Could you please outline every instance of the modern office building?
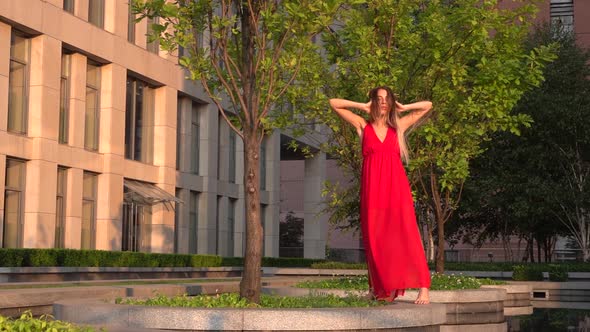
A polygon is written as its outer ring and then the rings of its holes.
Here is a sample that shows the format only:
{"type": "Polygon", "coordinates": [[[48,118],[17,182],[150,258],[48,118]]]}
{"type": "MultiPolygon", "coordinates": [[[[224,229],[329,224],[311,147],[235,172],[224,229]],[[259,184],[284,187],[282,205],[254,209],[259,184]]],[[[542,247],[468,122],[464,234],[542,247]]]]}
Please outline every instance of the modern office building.
{"type": "MultiPolygon", "coordinates": [[[[0,247],[54,248],[72,248],[213,254],[241,257],[244,248],[243,145],[239,137],[231,131],[199,86],[185,79],[185,73],[177,64],[178,58],[161,50],[158,44],[147,40],[148,20],[136,23],[127,0],[2,0],[0,8],[0,247]]],[[[261,200],[265,256],[278,256],[281,141],[288,141],[286,135],[276,131],[264,141],[261,153],[261,200]]],[[[305,230],[305,257],[324,257],[325,237],[316,216],[325,169],[325,155],[305,161],[305,214],[310,224],[305,230]]]]}

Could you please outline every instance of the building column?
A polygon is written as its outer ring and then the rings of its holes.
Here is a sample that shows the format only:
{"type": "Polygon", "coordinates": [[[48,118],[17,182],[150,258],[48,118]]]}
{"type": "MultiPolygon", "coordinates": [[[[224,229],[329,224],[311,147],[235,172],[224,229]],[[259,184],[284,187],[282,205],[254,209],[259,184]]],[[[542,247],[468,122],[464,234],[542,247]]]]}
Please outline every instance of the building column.
{"type": "Polygon", "coordinates": [[[98,181],[97,206],[96,221],[95,248],[101,250],[121,250],[122,242],[122,218],[124,145],[125,129],[126,69],[116,64],[109,64],[101,67],[101,88],[99,138],[99,152],[103,155],[104,161],[103,173],[99,174],[98,181]]]}
{"type": "Polygon", "coordinates": [[[321,196],[322,188],[325,178],[326,157],[325,153],[321,152],[311,158],[305,160],[304,195],[304,209],[305,213],[304,220],[304,258],[325,258],[326,234],[326,216],[319,213],[322,209],[323,200],[321,196]]]}
{"type": "Polygon", "coordinates": [[[178,223],[176,229],[175,228],[177,243],[177,253],[181,253],[186,254],[189,252],[189,228],[190,206],[190,190],[184,189],[180,189],[178,194],[176,197],[183,201],[175,212],[178,219],[178,223]]]}
{"type": "Polygon", "coordinates": [[[226,257],[230,255],[228,251],[228,233],[229,229],[228,220],[228,211],[229,201],[228,197],[223,196],[219,196],[217,202],[217,222],[216,251],[214,251],[215,254],[226,257]]]}
{"type": "Polygon", "coordinates": [[[215,240],[216,238],[215,227],[218,184],[217,178],[218,166],[217,156],[219,143],[218,141],[219,119],[218,112],[214,104],[209,104],[199,112],[200,116],[200,131],[201,143],[199,175],[203,178],[203,190],[199,196],[197,235],[198,254],[210,254],[215,252],[216,246],[215,240]]]}
{"type": "Polygon", "coordinates": [[[26,193],[24,214],[22,246],[26,248],[49,248],[54,246],[55,232],[57,165],[55,161],[57,158],[55,146],[57,143],[59,116],[60,66],[55,64],[61,64],[61,43],[57,40],[46,35],[42,35],[31,39],[31,48],[29,89],[28,136],[32,138],[33,148],[32,160],[26,162],[26,178],[25,183],[26,193]]]}
{"type": "MultiPolygon", "coordinates": [[[[177,91],[169,87],[165,86],[155,90],[155,101],[153,158],[154,166],[158,166],[159,173],[157,186],[163,189],[172,195],[175,195],[176,181],[176,133],[177,119],[175,110],[177,110],[177,91]]],[[[160,203],[152,206],[151,248],[151,252],[170,253],[174,252],[174,210],[169,206],[172,204],[164,204],[160,203]]]]}
{"type": "Polygon", "coordinates": [[[280,132],[275,130],[271,136],[265,138],[266,144],[266,160],[264,161],[266,165],[266,188],[262,188],[268,193],[268,199],[265,219],[266,223],[265,228],[265,248],[264,255],[267,257],[279,257],[279,252],[280,202],[280,132]]]}
{"type": "Polygon", "coordinates": [[[83,185],[82,187],[83,179],[83,170],[76,168],[69,168],[67,174],[66,199],[66,211],[64,237],[64,244],[66,248],[76,249],[80,249],[81,245],[81,233],[82,211],[83,185]]]}
{"type": "Polygon", "coordinates": [[[8,108],[9,73],[10,60],[11,26],[10,26],[0,21],[0,135],[5,134],[7,130],[8,108]]]}
{"type": "Polygon", "coordinates": [[[6,170],[6,155],[0,153],[0,241],[1,243],[3,238],[4,222],[4,206],[5,188],[6,178],[5,180],[6,170]]]}
{"type": "Polygon", "coordinates": [[[104,29],[109,32],[114,34],[122,38],[127,39],[127,25],[128,3],[129,0],[111,0],[105,1],[104,18],[104,29]]]}
{"type": "Polygon", "coordinates": [[[75,53],[71,55],[70,61],[70,97],[69,124],[68,143],[69,145],[77,148],[84,149],[85,108],[86,98],[86,82],[87,60],[85,56],[79,53],[75,53]]]}

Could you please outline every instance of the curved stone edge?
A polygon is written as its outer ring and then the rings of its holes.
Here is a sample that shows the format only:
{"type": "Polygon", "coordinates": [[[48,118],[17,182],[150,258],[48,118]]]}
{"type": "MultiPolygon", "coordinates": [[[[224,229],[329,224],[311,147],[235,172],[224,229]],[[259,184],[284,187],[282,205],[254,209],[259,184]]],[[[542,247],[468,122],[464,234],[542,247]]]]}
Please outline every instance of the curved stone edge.
{"type": "Polygon", "coordinates": [[[503,323],[481,324],[454,325],[444,325],[440,326],[440,332],[457,332],[474,331],[497,332],[506,332],[508,327],[507,326],[507,322],[501,322],[503,323]]]}
{"type": "Polygon", "coordinates": [[[503,285],[482,285],[481,288],[492,289],[504,289],[506,290],[508,294],[517,293],[528,293],[532,292],[533,288],[530,284],[507,284],[503,285]]]}
{"type": "Polygon", "coordinates": [[[95,325],[109,327],[185,330],[333,330],[400,328],[440,325],[446,323],[446,310],[444,305],[436,304],[416,306],[412,304],[398,303],[381,307],[365,308],[276,309],[241,309],[221,308],[213,309],[120,305],[104,301],[88,300],[71,300],[54,303],[54,315],[56,319],[84,325],[95,325]]]}
{"type": "Polygon", "coordinates": [[[531,304],[530,306],[516,307],[505,307],[504,310],[504,316],[509,316],[532,315],[534,307],[531,304]]]}
{"type": "MultiPolygon", "coordinates": [[[[429,291],[431,303],[469,303],[492,302],[505,301],[507,293],[505,289],[481,289],[460,290],[451,290],[429,291]]],[[[418,291],[414,290],[407,290],[403,296],[397,297],[401,301],[414,301],[418,295],[418,291]]]]}

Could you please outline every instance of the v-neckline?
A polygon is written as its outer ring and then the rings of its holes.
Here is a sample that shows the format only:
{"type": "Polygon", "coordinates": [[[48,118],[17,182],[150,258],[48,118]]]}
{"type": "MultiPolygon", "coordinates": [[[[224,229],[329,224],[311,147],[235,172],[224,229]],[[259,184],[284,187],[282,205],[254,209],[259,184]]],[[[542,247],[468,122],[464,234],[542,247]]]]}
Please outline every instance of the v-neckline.
{"type": "Polygon", "coordinates": [[[370,123],[371,126],[374,133],[374,134],[378,140],[381,144],[384,144],[388,136],[389,132],[389,126],[387,126],[387,128],[385,136],[382,141],[381,139],[380,139],[372,123],[370,123]]]}

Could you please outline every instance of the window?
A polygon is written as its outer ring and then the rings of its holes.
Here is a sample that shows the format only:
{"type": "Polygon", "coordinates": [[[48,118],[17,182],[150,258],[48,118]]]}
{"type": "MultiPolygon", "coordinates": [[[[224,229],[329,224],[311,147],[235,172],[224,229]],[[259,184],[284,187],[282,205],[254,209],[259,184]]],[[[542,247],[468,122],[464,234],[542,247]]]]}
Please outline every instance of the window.
{"type": "Polygon", "coordinates": [[[154,135],[153,131],[154,103],[154,96],[153,89],[150,88],[147,83],[132,77],[127,77],[127,84],[125,126],[125,158],[140,161],[146,163],[151,163],[153,155],[153,145],[154,135]]]}
{"type": "Polygon", "coordinates": [[[558,28],[563,32],[572,32],[574,28],[573,0],[551,0],[550,9],[551,23],[558,28]]]}
{"type": "Polygon", "coordinates": [[[260,157],[260,190],[266,190],[266,175],[267,171],[266,166],[266,140],[263,139],[261,144],[260,157]]]}
{"type": "Polygon", "coordinates": [[[100,28],[104,28],[104,0],[89,0],[88,9],[88,22],[100,28]]]}
{"type": "Polygon", "coordinates": [[[70,92],[70,60],[71,58],[69,54],[62,54],[61,63],[60,99],[59,126],[59,135],[58,139],[59,143],[64,144],[68,144],[69,116],[70,92]]]}
{"type": "Polygon", "coordinates": [[[230,129],[229,140],[229,160],[228,158],[229,166],[229,174],[228,178],[229,182],[235,183],[236,181],[236,133],[232,130],[234,129],[230,129]]]}
{"type": "Polygon", "coordinates": [[[85,148],[90,150],[97,151],[98,149],[99,134],[100,106],[100,67],[95,63],[89,60],[87,67],[86,99],[85,122],[85,148]]]}
{"type": "Polygon", "coordinates": [[[75,5],[75,0],[64,0],[63,3],[63,10],[67,11],[68,12],[73,14],[74,13],[75,5]]]}
{"type": "Polygon", "coordinates": [[[58,167],[57,172],[57,182],[56,205],[56,218],[55,237],[54,248],[64,248],[65,244],[64,238],[65,232],[65,222],[66,200],[67,171],[67,169],[63,167],[58,167]]]}
{"type": "Polygon", "coordinates": [[[2,243],[2,248],[15,248],[21,246],[22,230],[22,221],[24,209],[25,170],[25,162],[21,160],[8,158],[7,157],[6,162],[4,208],[4,217],[2,243]]]}
{"type": "Polygon", "coordinates": [[[157,54],[159,53],[159,43],[157,39],[155,38],[154,33],[153,25],[157,24],[159,23],[159,19],[158,17],[154,17],[152,18],[148,18],[147,21],[147,39],[146,48],[149,52],[157,54]]]}
{"type": "Polygon", "coordinates": [[[17,31],[13,31],[11,37],[10,60],[9,85],[8,108],[8,131],[19,134],[27,134],[28,102],[29,58],[30,51],[29,40],[17,31]]]}
{"type": "Polygon", "coordinates": [[[191,172],[195,174],[199,174],[199,168],[200,138],[200,132],[199,109],[199,104],[195,102],[192,103],[191,124],[191,172]]]}
{"type": "Polygon", "coordinates": [[[228,247],[227,256],[232,257],[234,256],[234,243],[235,221],[235,212],[236,200],[230,198],[228,202],[229,206],[228,207],[228,229],[226,242],[228,247]]]}
{"type": "Polygon", "coordinates": [[[193,254],[197,252],[197,241],[198,219],[198,192],[190,191],[190,195],[189,225],[188,229],[189,233],[189,253],[193,254]]]}
{"type": "Polygon", "coordinates": [[[93,249],[94,245],[94,239],[96,220],[97,183],[98,175],[90,172],[84,172],[83,177],[83,195],[82,214],[81,237],[81,249],[93,249]]]}
{"type": "Polygon", "coordinates": [[[127,38],[130,43],[135,43],[136,23],[135,21],[136,17],[135,13],[133,11],[133,0],[129,0],[128,11],[128,25],[127,38]]]}

